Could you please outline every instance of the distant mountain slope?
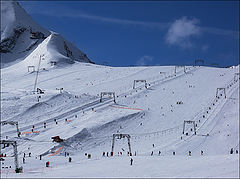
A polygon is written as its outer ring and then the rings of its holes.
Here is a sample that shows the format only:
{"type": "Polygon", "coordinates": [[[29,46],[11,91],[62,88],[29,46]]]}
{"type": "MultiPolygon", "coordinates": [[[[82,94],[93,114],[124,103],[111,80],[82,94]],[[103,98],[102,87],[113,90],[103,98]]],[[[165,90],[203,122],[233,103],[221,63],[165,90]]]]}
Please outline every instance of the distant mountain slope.
{"type": "Polygon", "coordinates": [[[1,59],[1,63],[3,67],[7,64],[14,61],[25,57],[31,53],[46,37],[50,35],[50,32],[41,27],[40,25],[34,22],[31,18],[19,4],[18,2],[14,1],[1,1],[1,41],[0,45],[1,59]],[[34,35],[35,32],[35,37],[34,35]]]}
{"type": "MultiPolygon", "coordinates": [[[[9,1],[1,1],[1,40],[0,44],[1,62],[1,68],[9,66],[23,60],[33,52],[45,39],[51,35],[51,32],[43,28],[38,24],[32,20],[32,19],[20,5],[14,0],[9,1]]],[[[48,38],[50,44],[47,44],[50,53],[59,54],[60,59],[65,59],[65,62],[73,63],[75,61],[87,62],[91,62],[86,55],[79,50],[73,45],[65,40],[61,36],[54,33],[50,41],[48,38]],[[58,38],[53,38],[53,36],[56,37],[58,36],[58,38]]],[[[59,61],[57,58],[53,60],[59,61]]],[[[56,55],[48,56],[52,56],[56,57],[56,55]]]]}
{"type": "Polygon", "coordinates": [[[29,66],[35,66],[35,70],[37,68],[39,61],[40,55],[44,55],[43,60],[41,60],[41,66],[40,70],[45,69],[47,69],[57,65],[58,66],[65,66],[68,64],[72,64],[76,61],[81,62],[91,62],[86,55],[78,49],[72,44],[66,40],[60,35],[56,33],[53,33],[45,39],[35,50],[20,63],[15,67],[17,67],[18,66],[26,71],[28,65],[29,66]]]}

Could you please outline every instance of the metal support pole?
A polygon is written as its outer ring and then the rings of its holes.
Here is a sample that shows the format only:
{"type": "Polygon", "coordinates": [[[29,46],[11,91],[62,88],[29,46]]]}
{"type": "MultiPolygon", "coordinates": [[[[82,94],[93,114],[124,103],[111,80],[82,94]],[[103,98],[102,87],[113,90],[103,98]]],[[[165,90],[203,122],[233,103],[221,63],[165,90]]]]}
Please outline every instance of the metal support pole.
{"type": "Polygon", "coordinates": [[[130,156],[132,152],[131,151],[130,138],[130,136],[126,137],[128,138],[128,142],[129,150],[130,156]]]}
{"type": "Polygon", "coordinates": [[[18,125],[18,122],[16,122],[17,133],[18,137],[20,137],[20,133],[18,125]]]}
{"type": "Polygon", "coordinates": [[[16,171],[19,167],[18,164],[18,157],[17,148],[17,144],[15,140],[13,144],[12,143],[14,150],[14,159],[16,171]]]}
{"type": "Polygon", "coordinates": [[[111,151],[113,154],[114,148],[115,136],[115,134],[113,134],[112,145],[112,151],[111,151]]]}
{"type": "Polygon", "coordinates": [[[115,93],[113,93],[114,100],[114,104],[115,102],[116,104],[115,93]]]}
{"type": "Polygon", "coordinates": [[[38,67],[35,80],[33,92],[35,93],[35,91],[37,83],[38,76],[40,67],[41,59],[44,55],[40,55],[38,67]]]}
{"type": "Polygon", "coordinates": [[[184,120],[183,127],[183,133],[184,135],[185,127],[185,122],[184,120]]]}
{"type": "Polygon", "coordinates": [[[196,136],[196,130],[195,121],[193,121],[194,127],[194,133],[196,136]]]}
{"type": "Polygon", "coordinates": [[[15,141],[4,140],[0,140],[0,144],[2,144],[6,145],[7,143],[7,146],[11,144],[12,145],[13,145],[14,154],[14,158],[15,170],[18,174],[19,171],[18,158],[17,146],[17,142],[15,141]]]}
{"type": "Polygon", "coordinates": [[[100,101],[101,103],[102,101],[102,94],[101,92],[100,101]]]}

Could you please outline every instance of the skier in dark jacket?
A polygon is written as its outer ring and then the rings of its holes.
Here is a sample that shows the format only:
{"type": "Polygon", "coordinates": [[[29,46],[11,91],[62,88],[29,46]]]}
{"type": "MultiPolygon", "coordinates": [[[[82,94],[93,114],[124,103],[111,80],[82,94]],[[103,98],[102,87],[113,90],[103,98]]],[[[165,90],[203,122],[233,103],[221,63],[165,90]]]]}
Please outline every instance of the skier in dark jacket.
{"type": "Polygon", "coordinates": [[[131,157],[130,164],[131,166],[133,163],[133,159],[131,157]]]}

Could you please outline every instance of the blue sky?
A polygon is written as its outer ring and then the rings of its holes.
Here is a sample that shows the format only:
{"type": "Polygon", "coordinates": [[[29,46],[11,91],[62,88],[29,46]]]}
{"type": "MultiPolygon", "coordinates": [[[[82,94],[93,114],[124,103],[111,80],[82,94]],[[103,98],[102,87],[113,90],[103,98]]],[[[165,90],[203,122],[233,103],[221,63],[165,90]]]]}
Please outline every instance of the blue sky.
{"type": "Polygon", "coordinates": [[[59,33],[88,55],[91,60],[99,64],[107,63],[112,66],[147,65],[192,65],[195,59],[203,59],[208,66],[213,63],[217,63],[221,66],[226,66],[239,64],[239,1],[136,1],[43,1],[19,1],[23,8],[30,14],[33,19],[45,28],[59,33]]]}

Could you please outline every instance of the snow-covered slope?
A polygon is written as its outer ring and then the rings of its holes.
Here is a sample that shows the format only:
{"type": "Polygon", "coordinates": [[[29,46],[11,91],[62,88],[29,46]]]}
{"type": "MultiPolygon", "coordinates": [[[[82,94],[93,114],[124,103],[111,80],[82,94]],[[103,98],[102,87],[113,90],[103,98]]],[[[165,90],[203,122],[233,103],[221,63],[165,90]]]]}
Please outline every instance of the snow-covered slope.
{"type": "Polygon", "coordinates": [[[31,177],[84,177],[196,177],[235,177],[239,179],[239,66],[233,66],[229,68],[217,68],[190,66],[185,68],[172,66],[138,67],[110,67],[92,64],[86,55],[57,33],[46,31],[33,21],[15,1],[3,1],[1,9],[2,20],[1,29],[1,61],[5,66],[1,71],[1,121],[14,121],[18,123],[21,134],[18,138],[15,126],[9,125],[1,125],[1,140],[17,140],[17,146],[19,163],[23,168],[23,173],[14,173],[13,151],[10,147],[1,145],[1,153],[6,154],[5,161],[1,161],[1,167],[0,172],[2,177],[31,177]],[[116,138],[114,148],[113,156],[110,157],[113,134],[130,134],[131,156],[127,138],[116,138]],[[30,38],[30,31],[45,34],[41,38],[35,39],[30,38]],[[110,95],[105,95],[100,102],[101,92],[115,92],[115,103],[110,95]],[[60,143],[51,141],[54,135],[66,140],[60,143]],[[133,80],[146,80],[146,84],[137,82],[133,80]],[[67,152],[72,159],[72,163],[68,162],[67,152]],[[130,167],[130,157],[133,158],[134,164],[130,167]],[[193,123],[187,123],[183,131],[184,120],[193,123]],[[46,161],[50,161],[50,167],[45,167],[46,161]],[[36,93],[35,85],[38,89],[44,93],[36,93]],[[232,147],[233,155],[229,154],[232,147]],[[91,158],[87,158],[88,154],[91,154],[91,158]],[[197,130],[194,134],[194,125],[197,130]],[[222,89],[216,94],[218,88],[222,89]],[[39,72],[35,72],[39,66],[39,72]],[[24,158],[26,163],[22,163],[24,158]],[[105,152],[105,156],[101,155],[105,152]]]}
{"type": "MultiPolygon", "coordinates": [[[[34,65],[38,60],[40,55],[45,54],[46,63],[50,65],[51,61],[69,64],[67,63],[74,63],[74,61],[86,62],[90,62],[87,56],[72,44],[59,35],[53,32],[46,30],[36,23],[32,19],[19,4],[19,3],[14,0],[8,1],[1,1],[1,41],[0,45],[1,61],[1,68],[6,67],[22,61],[26,58],[27,64],[34,65]]],[[[27,66],[24,67],[27,68],[27,66]]]]}
{"type": "MultiPolygon", "coordinates": [[[[17,175],[10,169],[2,169],[3,173],[13,177],[35,177],[39,176],[50,177],[176,177],[239,177],[239,159],[235,152],[239,149],[239,80],[239,67],[223,68],[197,67],[187,66],[185,74],[182,68],[178,68],[175,75],[174,66],[144,67],[110,67],[78,62],[70,66],[53,70],[40,70],[37,86],[43,90],[45,94],[32,94],[36,73],[31,73],[17,68],[20,63],[2,70],[1,103],[1,113],[2,119],[10,121],[18,121],[22,134],[20,138],[16,138],[16,130],[11,126],[2,127],[1,139],[5,139],[7,135],[11,140],[17,140],[18,144],[19,158],[23,158],[23,153],[31,152],[33,157],[26,157],[26,165],[20,162],[24,169],[24,173],[17,175]],[[131,134],[131,148],[135,164],[129,168],[129,162],[127,138],[115,140],[114,157],[102,157],[102,151],[111,153],[112,137],[114,133],[131,134]],[[100,92],[116,92],[116,105],[109,96],[104,97],[103,102],[99,102],[100,92]],[[193,126],[188,124],[183,135],[183,120],[195,121],[196,127],[196,136],[192,130],[193,126]],[[133,80],[147,80],[147,89],[139,82],[133,90],[133,80]],[[53,143],[51,139],[55,135],[67,140],[62,143],[53,143]],[[216,96],[216,88],[226,88],[226,99],[222,91],[216,96]],[[73,160],[71,163],[67,163],[67,159],[64,155],[65,151],[69,153],[73,160]],[[50,161],[51,170],[45,168],[45,161],[50,161]],[[229,154],[230,148],[234,148],[234,155],[229,154]],[[104,164],[107,173],[100,170],[104,164]],[[86,153],[91,154],[91,159],[87,159],[86,153]],[[191,157],[187,155],[189,150],[193,153],[191,157]],[[63,88],[63,94],[56,89],[63,88]],[[43,159],[39,161],[39,155],[43,155],[43,159]],[[31,133],[32,128],[37,133],[31,133]],[[42,126],[46,121],[47,127],[42,126]],[[202,157],[201,150],[204,152],[202,157]]],[[[1,151],[9,155],[14,154],[8,147],[1,151]]],[[[13,165],[13,159],[7,159],[4,166],[13,165]]]]}

